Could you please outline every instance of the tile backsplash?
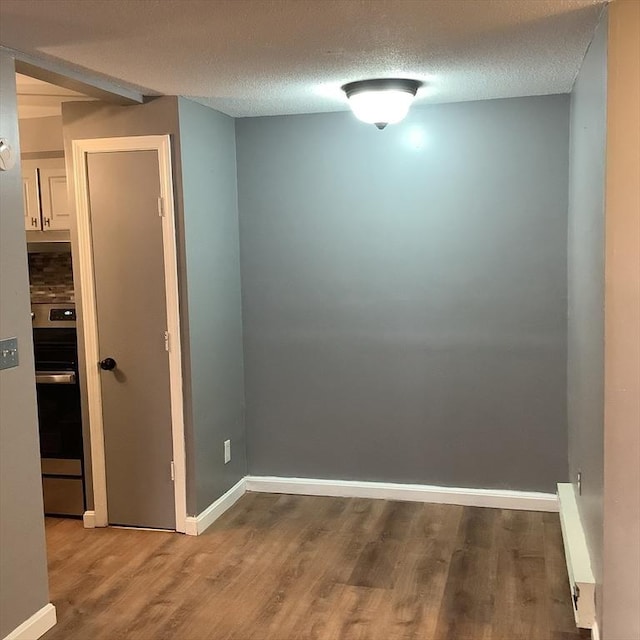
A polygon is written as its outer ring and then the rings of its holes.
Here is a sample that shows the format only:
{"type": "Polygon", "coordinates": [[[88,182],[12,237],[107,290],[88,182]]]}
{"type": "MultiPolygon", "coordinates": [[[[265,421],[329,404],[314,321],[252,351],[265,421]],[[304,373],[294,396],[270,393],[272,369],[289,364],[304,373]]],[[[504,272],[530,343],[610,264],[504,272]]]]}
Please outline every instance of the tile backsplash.
{"type": "Polygon", "coordinates": [[[30,294],[32,303],[75,302],[74,293],[71,254],[64,252],[45,252],[41,253],[28,253],[29,267],[30,294]]]}

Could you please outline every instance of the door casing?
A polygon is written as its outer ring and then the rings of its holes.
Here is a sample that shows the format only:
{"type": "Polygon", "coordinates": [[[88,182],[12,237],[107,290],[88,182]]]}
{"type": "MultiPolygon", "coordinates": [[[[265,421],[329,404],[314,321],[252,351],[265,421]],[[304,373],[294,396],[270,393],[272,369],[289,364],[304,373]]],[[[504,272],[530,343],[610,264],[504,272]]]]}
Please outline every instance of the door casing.
{"type": "Polygon", "coordinates": [[[159,210],[162,220],[164,271],[169,339],[169,360],[176,531],[185,533],[186,527],[186,469],[182,380],[182,360],[180,334],[177,257],[170,136],[166,135],[75,140],[72,144],[79,268],[82,275],[80,280],[81,312],[83,326],[90,441],[94,505],[94,517],[85,517],[85,526],[108,527],[108,512],[101,384],[98,365],[99,351],[94,269],[93,264],[87,166],[86,155],[92,153],[156,150],[158,154],[161,199],[159,210]]]}

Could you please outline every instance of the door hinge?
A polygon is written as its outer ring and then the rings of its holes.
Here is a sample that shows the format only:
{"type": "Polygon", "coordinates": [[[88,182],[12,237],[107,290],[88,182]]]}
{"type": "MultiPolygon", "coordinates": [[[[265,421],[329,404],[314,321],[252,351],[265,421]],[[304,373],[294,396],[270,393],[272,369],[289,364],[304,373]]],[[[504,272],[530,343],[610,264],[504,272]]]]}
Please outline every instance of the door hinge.
{"type": "Polygon", "coordinates": [[[174,481],[175,481],[175,468],[173,459],[170,463],[170,472],[171,480],[174,481]]]}
{"type": "Polygon", "coordinates": [[[170,340],[169,331],[165,331],[164,334],[164,339],[165,349],[168,353],[170,350],[170,340]]]}
{"type": "Polygon", "coordinates": [[[158,214],[160,217],[164,217],[165,213],[164,200],[162,196],[158,196],[158,214]]]}

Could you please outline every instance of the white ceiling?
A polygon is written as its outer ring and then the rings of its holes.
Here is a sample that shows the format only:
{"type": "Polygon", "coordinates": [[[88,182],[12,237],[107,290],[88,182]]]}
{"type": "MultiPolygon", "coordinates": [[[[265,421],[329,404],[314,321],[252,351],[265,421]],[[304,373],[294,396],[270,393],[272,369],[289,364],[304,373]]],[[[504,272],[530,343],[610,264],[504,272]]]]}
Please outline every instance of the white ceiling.
{"type": "Polygon", "coordinates": [[[403,76],[427,81],[417,97],[422,104],[569,92],[602,9],[602,0],[46,0],[1,0],[0,5],[0,43],[11,48],[72,63],[151,93],[186,95],[201,98],[203,102],[233,116],[249,116],[333,111],[347,108],[339,86],[345,82],[364,78],[403,76]]]}

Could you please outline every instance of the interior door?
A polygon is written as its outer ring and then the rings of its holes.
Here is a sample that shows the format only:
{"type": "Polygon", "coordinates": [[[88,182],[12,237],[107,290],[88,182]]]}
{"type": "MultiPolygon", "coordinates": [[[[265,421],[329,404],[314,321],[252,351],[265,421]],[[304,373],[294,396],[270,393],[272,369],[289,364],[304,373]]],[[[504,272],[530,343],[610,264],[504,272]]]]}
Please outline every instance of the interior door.
{"type": "Polygon", "coordinates": [[[156,151],[87,153],[87,170],[100,361],[108,517],[109,524],[168,529],[175,529],[175,500],[171,469],[172,451],[169,357],[165,344],[167,327],[162,227],[162,219],[157,211],[160,188],[158,155],[156,151]]]}

